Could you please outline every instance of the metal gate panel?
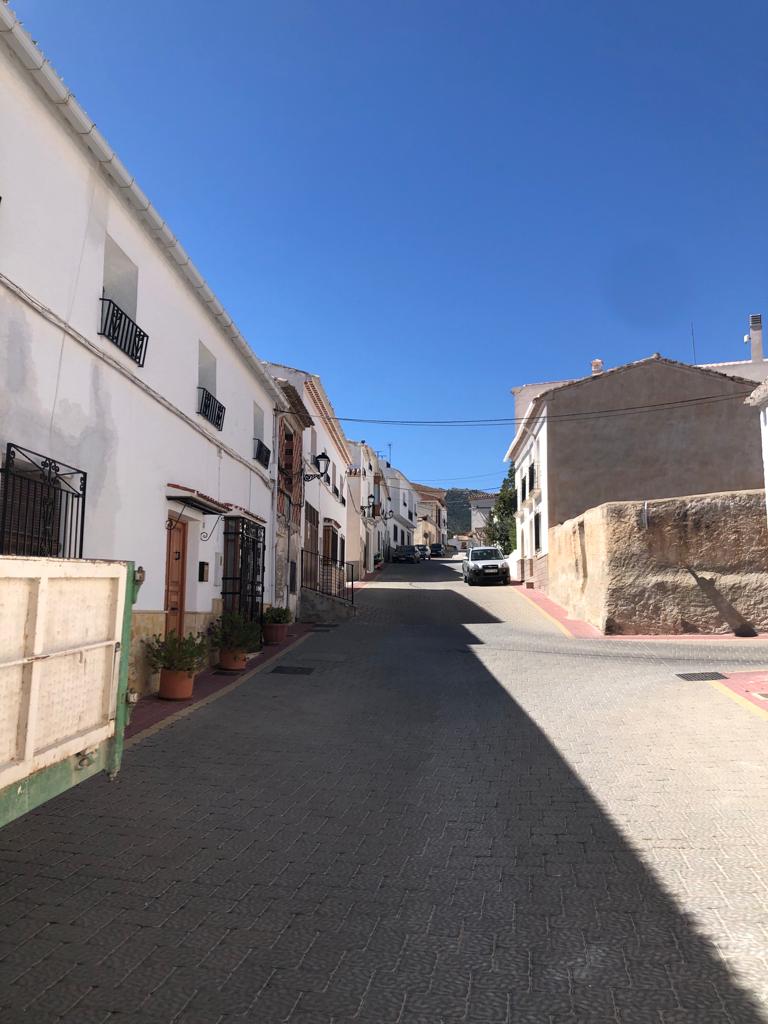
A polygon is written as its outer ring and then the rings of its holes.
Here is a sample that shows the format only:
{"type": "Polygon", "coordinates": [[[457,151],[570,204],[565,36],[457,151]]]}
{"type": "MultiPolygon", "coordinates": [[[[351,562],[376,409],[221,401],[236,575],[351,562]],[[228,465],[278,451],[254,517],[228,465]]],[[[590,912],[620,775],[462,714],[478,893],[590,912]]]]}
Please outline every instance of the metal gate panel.
{"type": "Polygon", "coordinates": [[[265,560],[265,530],[263,526],[243,517],[225,517],[224,534],[224,567],[222,579],[222,595],[224,611],[237,611],[247,619],[254,621],[261,620],[263,603],[263,587],[265,560]]]}
{"type": "Polygon", "coordinates": [[[114,735],[128,568],[125,563],[38,558],[4,557],[0,559],[0,790],[70,756],[94,748],[114,735]]]}

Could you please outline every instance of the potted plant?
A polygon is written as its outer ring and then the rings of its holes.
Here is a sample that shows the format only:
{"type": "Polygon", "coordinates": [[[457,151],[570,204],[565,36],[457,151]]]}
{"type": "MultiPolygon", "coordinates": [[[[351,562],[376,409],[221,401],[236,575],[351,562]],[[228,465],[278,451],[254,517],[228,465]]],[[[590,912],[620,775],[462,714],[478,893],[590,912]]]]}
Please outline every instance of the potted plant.
{"type": "Polygon", "coordinates": [[[259,623],[247,619],[238,612],[226,612],[210,625],[207,632],[212,646],[219,649],[219,664],[222,669],[233,671],[245,669],[248,654],[261,648],[261,628],[259,623]]]}
{"type": "Polygon", "coordinates": [[[288,627],[292,619],[291,613],[288,608],[277,606],[272,606],[265,611],[264,616],[264,642],[267,644],[277,644],[285,641],[287,637],[288,627]]]}
{"type": "Polygon", "coordinates": [[[163,699],[174,700],[184,700],[192,697],[195,674],[207,662],[209,646],[207,636],[191,633],[180,637],[175,631],[171,631],[164,637],[156,635],[144,641],[148,660],[153,669],[160,669],[160,683],[158,696],[163,699]]]}

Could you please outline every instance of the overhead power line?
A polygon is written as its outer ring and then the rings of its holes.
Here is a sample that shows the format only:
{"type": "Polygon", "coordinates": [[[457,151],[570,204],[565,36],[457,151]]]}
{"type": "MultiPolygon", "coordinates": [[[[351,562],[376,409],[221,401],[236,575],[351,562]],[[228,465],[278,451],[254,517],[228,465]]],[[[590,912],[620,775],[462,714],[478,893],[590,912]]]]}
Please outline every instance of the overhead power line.
{"type": "Polygon", "coordinates": [[[493,473],[475,474],[470,476],[430,478],[421,478],[421,482],[424,483],[446,481],[485,479],[491,477],[497,477],[504,476],[507,470],[503,467],[493,473]]]}
{"type": "MultiPolygon", "coordinates": [[[[741,402],[751,392],[745,391],[739,394],[704,396],[699,398],[683,399],[671,402],[652,403],[623,407],[572,413],[548,414],[547,420],[590,420],[630,414],[658,411],[670,411],[699,405],[712,404],[739,399],[741,402]]],[[[525,417],[502,417],[486,419],[413,420],[353,417],[343,416],[322,416],[315,414],[317,418],[339,422],[394,426],[461,427],[490,426],[514,426],[524,422],[525,417]]]]}

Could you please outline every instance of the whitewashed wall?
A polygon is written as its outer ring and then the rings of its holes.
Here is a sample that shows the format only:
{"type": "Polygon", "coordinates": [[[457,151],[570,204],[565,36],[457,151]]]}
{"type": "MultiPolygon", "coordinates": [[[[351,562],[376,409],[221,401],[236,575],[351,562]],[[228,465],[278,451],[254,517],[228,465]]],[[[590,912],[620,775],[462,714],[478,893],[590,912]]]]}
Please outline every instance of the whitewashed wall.
{"type": "MultiPolygon", "coordinates": [[[[305,428],[302,439],[305,473],[314,474],[318,471],[312,461],[312,437],[314,429],[316,455],[325,451],[336,468],[336,484],[339,490],[338,498],[333,492],[332,485],[322,480],[312,480],[306,483],[304,493],[305,502],[310,504],[319,512],[319,541],[321,554],[328,554],[322,551],[323,522],[327,518],[339,524],[339,536],[347,540],[347,506],[341,502],[342,494],[349,503],[346,472],[349,466],[350,452],[340,449],[327,424],[327,410],[318,404],[312,392],[307,386],[307,381],[311,379],[319,385],[318,377],[305,371],[279,364],[267,363],[267,367],[275,378],[286,380],[296,388],[314,422],[314,428],[305,428]]],[[[328,474],[332,472],[329,465],[328,474]]]]}
{"type": "Polygon", "coordinates": [[[402,472],[387,463],[383,463],[383,471],[388,483],[391,501],[391,507],[395,514],[389,525],[391,541],[392,545],[401,545],[415,542],[416,529],[418,520],[418,494],[414,487],[402,472]],[[397,540],[394,536],[394,527],[397,527],[397,540]],[[405,530],[405,538],[402,537],[405,530]]]}
{"type": "MultiPolygon", "coordinates": [[[[148,570],[137,608],[159,610],[163,608],[167,518],[166,484],[172,482],[193,488],[222,501],[241,505],[268,521],[271,516],[270,476],[253,462],[253,402],[259,402],[270,425],[276,398],[210,314],[77,137],[62,122],[46,97],[37,89],[4,46],[0,45],[0,183],[0,272],[71,327],[72,334],[62,330],[0,282],[0,438],[67,461],[88,474],[84,555],[92,557],[133,560],[148,570]],[[108,340],[98,335],[105,240],[108,233],[138,267],[137,324],[150,335],[145,366],[141,369],[108,340]],[[198,344],[201,340],[217,359],[217,397],[227,408],[221,433],[197,415],[198,344]],[[73,338],[79,333],[105,356],[102,360],[73,338]],[[166,408],[143,389],[139,381],[164,397],[173,408],[166,408]]],[[[221,525],[206,546],[193,523],[189,533],[187,611],[207,611],[216,594],[213,552],[221,548],[221,525]],[[197,584],[197,560],[211,562],[209,583],[197,584]]],[[[273,448],[271,425],[264,443],[273,448]]]]}
{"type": "Polygon", "coordinates": [[[545,555],[548,551],[548,505],[547,446],[547,424],[545,414],[531,424],[529,433],[515,457],[515,478],[519,509],[517,523],[516,548],[513,559],[516,565],[522,555],[526,558],[545,555]],[[540,491],[540,497],[533,500],[522,501],[522,480],[532,462],[536,462],[537,474],[537,486],[540,491]],[[540,516],[540,548],[538,552],[534,552],[534,516],[537,512],[540,516]],[[524,538],[524,552],[521,548],[521,538],[524,538]]]}

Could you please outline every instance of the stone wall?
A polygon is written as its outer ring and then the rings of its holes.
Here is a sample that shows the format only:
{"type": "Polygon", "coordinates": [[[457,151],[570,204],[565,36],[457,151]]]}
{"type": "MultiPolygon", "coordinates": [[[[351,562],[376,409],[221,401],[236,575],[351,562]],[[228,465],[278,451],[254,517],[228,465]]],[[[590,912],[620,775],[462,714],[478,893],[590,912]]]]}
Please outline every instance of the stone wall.
{"type": "Polygon", "coordinates": [[[519,559],[515,568],[512,578],[546,592],[548,588],[548,554],[519,559]]]}
{"type": "Polygon", "coordinates": [[[548,590],[548,555],[534,556],[533,563],[533,571],[532,576],[535,587],[545,592],[548,590]]]}
{"type": "Polygon", "coordinates": [[[768,535],[764,490],[750,490],[655,500],[647,502],[610,502],[592,509],[549,530],[549,595],[574,617],[588,621],[607,633],[644,634],[675,633],[734,633],[745,635],[768,630],[768,535]]]}
{"type": "Polygon", "coordinates": [[[301,607],[301,622],[313,624],[336,624],[344,622],[353,617],[356,613],[354,606],[340,599],[306,588],[302,588],[301,607]]]}

